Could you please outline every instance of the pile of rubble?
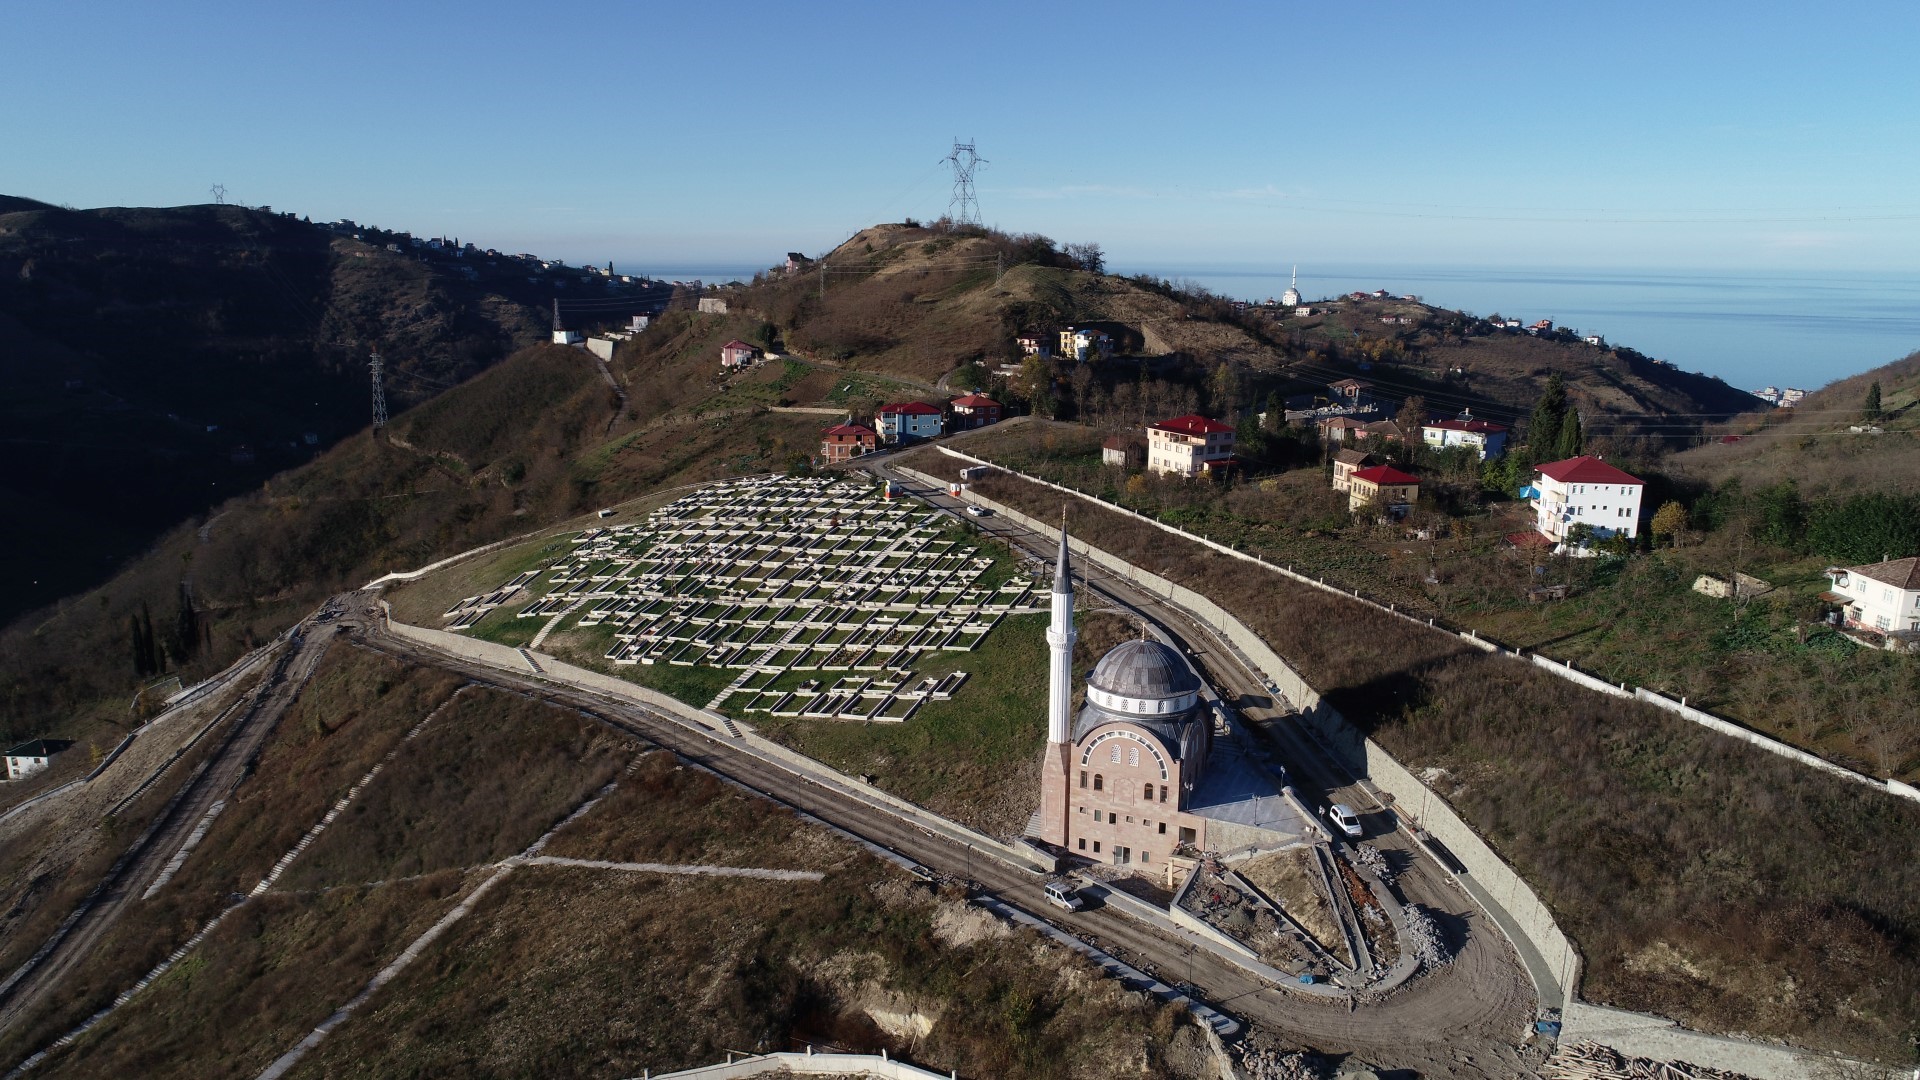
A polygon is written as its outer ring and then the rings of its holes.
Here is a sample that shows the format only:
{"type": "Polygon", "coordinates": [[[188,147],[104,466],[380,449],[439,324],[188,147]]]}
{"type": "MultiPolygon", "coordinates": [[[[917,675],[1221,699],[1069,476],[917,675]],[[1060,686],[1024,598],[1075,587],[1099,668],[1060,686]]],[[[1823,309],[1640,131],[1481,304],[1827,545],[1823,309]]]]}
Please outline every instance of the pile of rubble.
{"type": "Polygon", "coordinates": [[[1539,1075],[1544,1080],[1748,1080],[1742,1075],[1689,1064],[1626,1057],[1609,1048],[1589,1041],[1561,1046],[1542,1068],[1539,1075]]]}
{"type": "Polygon", "coordinates": [[[1312,1052],[1275,1049],[1249,1048],[1240,1058],[1238,1071],[1243,1080],[1332,1080],[1336,1073],[1335,1063],[1312,1052]]]}
{"type": "Polygon", "coordinates": [[[1417,904],[1409,904],[1405,909],[1405,928],[1402,938],[1402,947],[1419,961],[1420,965],[1430,971],[1436,970],[1449,964],[1452,958],[1445,947],[1441,932],[1426,908],[1417,904]]]}

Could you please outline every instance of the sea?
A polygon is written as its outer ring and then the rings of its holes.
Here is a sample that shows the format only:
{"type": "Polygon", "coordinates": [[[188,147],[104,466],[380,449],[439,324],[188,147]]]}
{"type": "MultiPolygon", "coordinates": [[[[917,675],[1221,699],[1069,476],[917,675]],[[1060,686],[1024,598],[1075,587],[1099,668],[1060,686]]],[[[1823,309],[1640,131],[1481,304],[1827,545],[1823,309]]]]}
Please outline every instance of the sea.
{"type": "MultiPolygon", "coordinates": [[[[1768,387],[1811,389],[1902,358],[1920,348],[1920,272],[1776,272],[1586,270],[1574,268],[1466,268],[1358,263],[1300,267],[1299,290],[1308,301],[1363,290],[1415,295],[1430,304],[1484,316],[1497,314],[1531,323],[1543,318],[1689,370],[1702,372],[1749,391],[1768,387]]],[[[1153,265],[1112,266],[1114,273],[1144,274],[1195,284],[1221,296],[1257,302],[1279,297],[1288,286],[1290,267],[1235,264],[1153,265]]],[[[761,266],[719,264],[645,267],[650,276],[664,280],[745,281],[761,266]]]]}
{"type": "MultiPolygon", "coordinates": [[[[1823,272],[1794,274],[1758,272],[1455,268],[1354,264],[1301,268],[1298,288],[1306,300],[1383,289],[1394,295],[1416,295],[1429,304],[1485,316],[1498,314],[1530,324],[1543,318],[1689,370],[1705,373],[1748,391],[1770,386],[1810,389],[1892,362],[1920,349],[1920,273],[1823,272]]],[[[1289,283],[1289,267],[1207,266],[1141,266],[1116,269],[1197,284],[1218,295],[1253,301],[1279,297],[1289,283]]]]}

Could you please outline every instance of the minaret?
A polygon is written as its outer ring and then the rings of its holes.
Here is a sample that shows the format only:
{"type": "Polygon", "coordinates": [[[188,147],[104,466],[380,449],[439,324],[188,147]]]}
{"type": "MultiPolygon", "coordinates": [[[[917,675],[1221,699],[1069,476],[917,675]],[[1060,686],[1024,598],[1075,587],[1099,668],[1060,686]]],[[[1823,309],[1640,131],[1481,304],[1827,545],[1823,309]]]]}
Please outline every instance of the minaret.
{"type": "Polygon", "coordinates": [[[1070,846],[1069,807],[1072,785],[1074,747],[1072,743],[1072,658],[1077,635],[1073,621],[1074,600],[1064,507],[1052,597],[1052,619],[1046,635],[1050,655],[1048,711],[1048,736],[1042,759],[1041,802],[1036,838],[1064,852],[1070,846]]]}
{"type": "Polygon", "coordinates": [[[1051,623],[1046,634],[1050,655],[1048,742],[1055,745],[1068,743],[1071,737],[1072,655],[1077,636],[1073,618],[1074,600],[1065,514],[1063,510],[1055,578],[1052,593],[1051,623]]]}

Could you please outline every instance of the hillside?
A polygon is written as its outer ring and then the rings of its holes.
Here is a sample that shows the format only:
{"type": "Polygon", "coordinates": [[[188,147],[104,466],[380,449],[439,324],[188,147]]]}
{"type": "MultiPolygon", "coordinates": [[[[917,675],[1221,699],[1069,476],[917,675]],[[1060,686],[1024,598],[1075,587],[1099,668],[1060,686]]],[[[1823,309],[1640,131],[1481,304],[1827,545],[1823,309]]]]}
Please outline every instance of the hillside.
{"type": "Polygon", "coordinates": [[[67,210],[11,197],[0,203],[0,407],[15,461],[33,465],[8,469],[0,494],[10,505],[33,508],[0,537],[0,562],[31,569],[0,602],[0,620],[97,583],[168,528],[365,427],[369,414],[367,356],[377,346],[389,360],[389,402],[394,411],[474,374],[545,334],[545,296],[517,275],[470,280],[439,265],[334,234],[290,216],[232,206],[67,210]]]}
{"type": "Polygon", "coordinates": [[[866,228],[802,272],[767,277],[733,295],[732,303],[775,324],[798,353],[848,365],[932,382],[968,360],[988,366],[1019,362],[1018,334],[1090,323],[1114,337],[1117,358],[1095,377],[1106,390],[1138,376],[1143,360],[1156,374],[1201,392],[1221,363],[1236,372],[1243,391],[1234,403],[1204,401],[1214,413],[1280,396],[1325,396],[1328,383],[1351,377],[1366,379],[1389,402],[1419,393],[1437,413],[1464,410],[1514,424],[1527,416],[1551,375],[1560,374],[1596,436],[1669,440],[1698,431],[1704,423],[1761,408],[1759,400],[1720,381],[1652,360],[1628,348],[1590,345],[1567,334],[1531,335],[1418,302],[1370,297],[1316,305],[1312,317],[1295,317],[1289,309],[1248,307],[1149,278],[1129,278],[1092,271],[1097,259],[1061,250],[1044,237],[897,223],[866,228]]]}
{"type": "Polygon", "coordinates": [[[1671,469],[1678,477],[1715,487],[1735,479],[1748,488],[1762,488],[1792,479],[1807,497],[1845,496],[1868,492],[1920,494],[1920,352],[1898,361],[1833,383],[1805,397],[1794,408],[1775,410],[1726,425],[1723,437],[1672,457],[1671,469]],[[1870,386],[1880,385],[1883,416],[1868,421],[1864,409],[1870,386]]]}

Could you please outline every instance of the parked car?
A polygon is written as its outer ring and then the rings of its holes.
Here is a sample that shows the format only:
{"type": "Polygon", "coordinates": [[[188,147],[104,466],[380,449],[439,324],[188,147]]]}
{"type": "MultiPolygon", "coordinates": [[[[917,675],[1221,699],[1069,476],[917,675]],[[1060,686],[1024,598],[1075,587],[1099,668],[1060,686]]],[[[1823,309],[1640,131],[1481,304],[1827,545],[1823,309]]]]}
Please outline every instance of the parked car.
{"type": "Polygon", "coordinates": [[[979,517],[989,516],[992,512],[986,508],[976,505],[968,505],[966,511],[970,516],[979,517]]]}
{"type": "Polygon", "coordinates": [[[1084,905],[1076,887],[1066,880],[1054,880],[1046,884],[1043,891],[1048,902],[1055,906],[1071,912],[1080,910],[1084,905]]]}
{"type": "Polygon", "coordinates": [[[1345,804],[1331,804],[1326,813],[1329,820],[1337,829],[1351,839],[1360,839],[1364,833],[1359,817],[1353,809],[1345,804]]]}

